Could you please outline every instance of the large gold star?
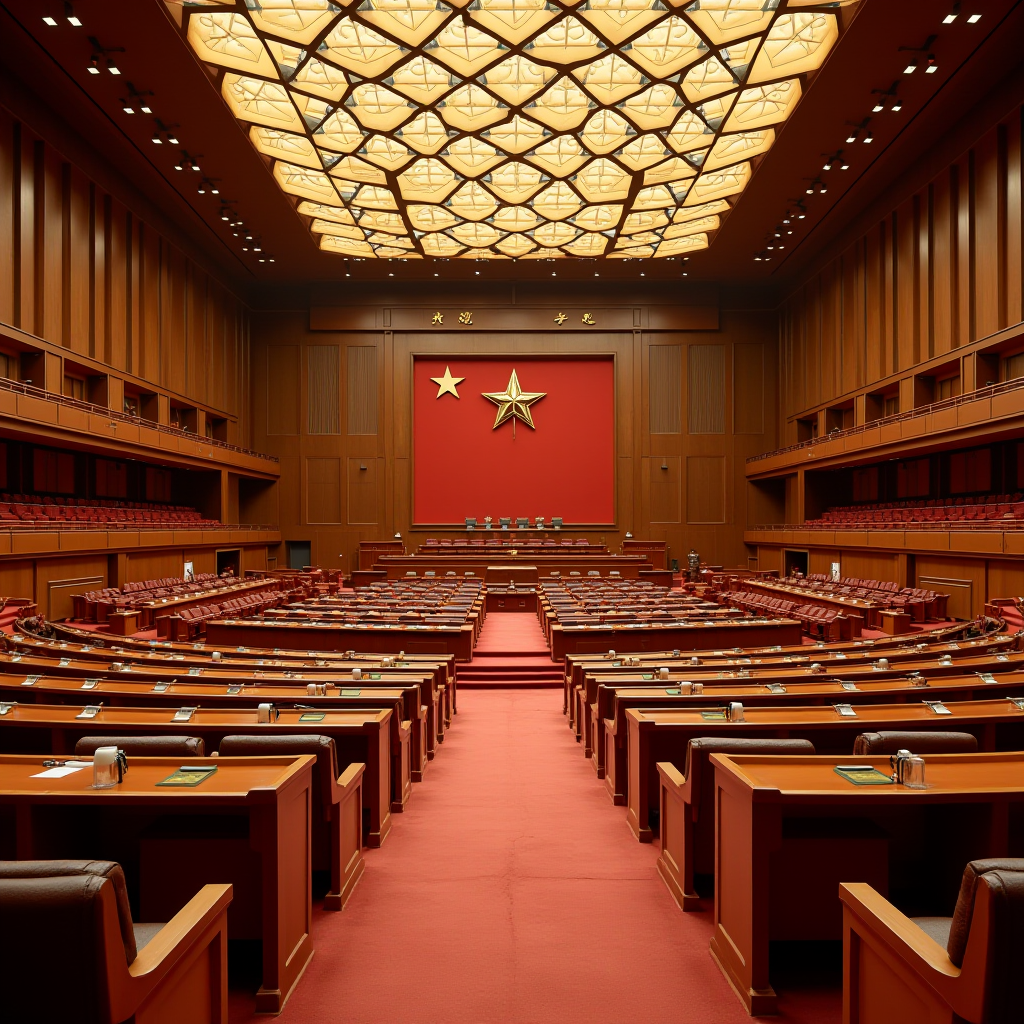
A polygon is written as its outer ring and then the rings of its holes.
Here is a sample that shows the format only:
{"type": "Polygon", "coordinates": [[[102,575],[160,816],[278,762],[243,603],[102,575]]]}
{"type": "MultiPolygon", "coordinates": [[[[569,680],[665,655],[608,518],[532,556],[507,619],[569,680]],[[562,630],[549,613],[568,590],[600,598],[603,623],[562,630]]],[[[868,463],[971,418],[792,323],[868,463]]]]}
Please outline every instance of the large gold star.
{"type": "Polygon", "coordinates": [[[536,430],[529,406],[546,396],[546,393],[529,393],[522,391],[514,368],[504,393],[482,393],[483,397],[495,403],[498,407],[495,421],[492,429],[495,429],[507,420],[512,419],[514,425],[517,418],[531,428],[536,430]]]}
{"type": "Polygon", "coordinates": [[[464,380],[464,377],[453,377],[450,368],[447,364],[444,376],[436,378],[431,378],[431,381],[439,385],[439,389],[435,398],[440,398],[443,394],[449,393],[458,399],[459,396],[455,387],[464,380]]]}

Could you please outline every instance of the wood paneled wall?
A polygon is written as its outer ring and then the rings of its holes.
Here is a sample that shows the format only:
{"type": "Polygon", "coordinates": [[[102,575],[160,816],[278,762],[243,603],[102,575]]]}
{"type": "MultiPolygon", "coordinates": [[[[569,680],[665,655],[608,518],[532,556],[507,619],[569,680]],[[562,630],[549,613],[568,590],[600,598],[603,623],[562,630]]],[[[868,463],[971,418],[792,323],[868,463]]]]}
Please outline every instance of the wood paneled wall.
{"type": "MultiPolygon", "coordinates": [[[[525,308],[527,303],[488,307],[486,322],[516,324],[516,330],[432,331],[414,307],[434,301],[427,295],[409,294],[380,307],[353,307],[335,317],[365,326],[342,330],[325,329],[325,317],[299,312],[263,313],[252,323],[254,447],[280,457],[279,517],[284,541],[309,541],[315,564],[350,567],[360,539],[387,538],[400,531],[410,549],[441,530],[411,532],[412,480],[412,366],[414,356],[570,354],[613,355],[616,380],[616,529],[595,534],[616,550],[627,529],[637,537],[668,540],[675,558],[683,558],[692,545],[709,562],[746,566],[748,554],[741,535],[748,516],[744,458],[777,445],[777,329],[774,314],[721,310],[716,328],[672,329],[681,319],[670,306],[633,309],[627,298],[620,308],[599,317],[600,333],[558,332],[549,325],[557,310],[525,308]],[[339,429],[323,430],[330,421],[335,398],[340,404],[339,429]],[[337,346],[337,358],[324,349],[337,346]]],[[[481,308],[480,294],[467,295],[445,298],[447,308],[481,308]]],[[[584,301],[609,309],[609,296],[593,290],[584,301]]],[[[283,545],[277,564],[286,565],[287,551],[283,545]]]]}
{"type": "Polygon", "coordinates": [[[130,377],[153,384],[239,419],[237,441],[247,443],[248,311],[244,304],[112,194],[105,192],[62,156],[58,149],[0,107],[0,322],[61,347],[68,358],[90,357],[130,377]]]}
{"type": "MultiPolygon", "coordinates": [[[[975,143],[922,188],[898,204],[847,249],[803,283],[781,308],[781,361],[783,444],[799,440],[792,418],[824,404],[848,400],[858,390],[895,383],[900,375],[929,360],[940,366],[947,355],[955,373],[960,349],[1021,322],[1024,290],[1024,260],[1022,256],[1022,199],[1021,128],[1024,108],[1017,108],[1010,116],[982,131],[975,143]]],[[[904,412],[913,390],[904,388],[902,398],[904,412]]],[[[965,379],[965,390],[975,385],[965,379]]]]}

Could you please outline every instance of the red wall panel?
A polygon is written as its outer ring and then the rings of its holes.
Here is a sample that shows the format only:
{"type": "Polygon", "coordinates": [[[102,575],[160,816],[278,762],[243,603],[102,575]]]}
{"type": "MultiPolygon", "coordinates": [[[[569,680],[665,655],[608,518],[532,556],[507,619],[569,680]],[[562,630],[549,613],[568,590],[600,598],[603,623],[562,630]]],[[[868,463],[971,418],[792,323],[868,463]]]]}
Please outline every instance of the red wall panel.
{"type": "Polygon", "coordinates": [[[418,524],[454,524],[472,515],[482,522],[484,515],[517,517],[562,516],[566,524],[612,524],[614,520],[614,366],[612,358],[580,359],[517,358],[511,359],[454,358],[414,360],[414,522],[418,524]],[[485,392],[504,392],[514,369],[524,392],[545,392],[545,397],[530,406],[536,429],[509,421],[493,429],[498,406],[481,396],[485,392]],[[453,376],[466,378],[458,386],[459,399],[447,394],[437,398],[438,387],[430,378],[443,376],[448,365],[453,376]]]}

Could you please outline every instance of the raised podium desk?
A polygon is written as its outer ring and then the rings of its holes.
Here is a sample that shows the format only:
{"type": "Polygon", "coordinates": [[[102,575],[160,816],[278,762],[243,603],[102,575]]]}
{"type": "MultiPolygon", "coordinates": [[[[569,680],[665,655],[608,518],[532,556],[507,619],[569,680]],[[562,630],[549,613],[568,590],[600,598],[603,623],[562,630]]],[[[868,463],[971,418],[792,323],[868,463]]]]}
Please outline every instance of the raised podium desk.
{"type": "Polygon", "coordinates": [[[915,790],[899,785],[854,785],[834,772],[836,764],[870,764],[889,774],[889,757],[770,756],[710,756],[716,771],[716,833],[714,927],[710,951],[751,1015],[775,1014],[778,1001],[770,980],[769,941],[842,939],[842,907],[838,894],[838,882],[868,882],[913,916],[951,916],[965,863],[982,857],[1021,856],[1019,823],[1024,811],[1024,753],[1002,753],[925,755],[927,790],[915,790]],[[863,854],[877,847],[880,832],[888,849],[887,858],[863,854]]]}
{"type": "MultiPolygon", "coordinates": [[[[259,860],[255,884],[236,884],[229,914],[229,938],[233,920],[255,918],[262,942],[262,984],[257,994],[257,1012],[279,1013],[314,952],[311,939],[311,775],[315,756],[216,759],[192,758],[187,763],[218,764],[218,770],[195,788],[169,788],[156,785],[182,765],[181,758],[131,758],[125,782],[109,789],[93,789],[91,767],[61,778],[32,778],[44,769],[41,756],[1,755],[0,760],[0,857],[7,859],[110,859],[122,863],[131,889],[195,893],[203,884],[234,881],[213,857],[189,857],[149,877],[139,853],[140,839],[146,828],[160,822],[173,831],[176,821],[198,850],[204,849],[203,838],[195,839],[197,819],[212,833],[232,818],[248,835],[247,845],[259,860]]],[[[219,840],[211,835],[208,846],[213,850],[219,840]]]]}

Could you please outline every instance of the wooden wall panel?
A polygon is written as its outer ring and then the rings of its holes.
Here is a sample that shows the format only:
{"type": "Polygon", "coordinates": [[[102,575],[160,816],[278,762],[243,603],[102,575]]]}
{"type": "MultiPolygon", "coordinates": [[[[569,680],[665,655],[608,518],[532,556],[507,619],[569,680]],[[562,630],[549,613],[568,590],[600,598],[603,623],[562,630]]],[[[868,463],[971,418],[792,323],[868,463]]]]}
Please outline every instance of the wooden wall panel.
{"type": "Polygon", "coordinates": [[[734,434],[763,434],[765,401],[764,384],[765,352],[762,343],[737,343],[733,348],[734,370],[734,398],[733,402],[734,416],[734,434]]]}
{"type": "Polygon", "coordinates": [[[650,523],[655,524],[676,524],[681,522],[682,495],[681,462],[679,456],[664,456],[659,459],[648,459],[650,523]]]}
{"type": "Polygon", "coordinates": [[[681,429],[682,383],[682,345],[651,345],[649,351],[649,375],[650,383],[649,406],[649,429],[652,434],[679,434],[681,429]]]}
{"type": "Polygon", "coordinates": [[[899,203],[836,258],[820,267],[795,289],[780,309],[780,364],[786,368],[782,392],[783,438],[790,443],[796,440],[795,420],[826,404],[847,402],[858,389],[870,388],[929,359],[942,356],[1020,322],[1024,297],[1021,128],[1023,108],[983,131],[971,148],[908,198],[899,203]]]}
{"type": "MultiPolygon", "coordinates": [[[[747,565],[748,552],[742,540],[749,500],[744,474],[744,458],[777,446],[777,329],[774,317],[761,311],[720,310],[719,330],[605,330],[599,333],[554,332],[551,321],[557,310],[485,302],[478,293],[447,297],[450,308],[474,308],[481,322],[512,320],[526,326],[512,330],[429,331],[422,326],[408,329],[311,329],[308,313],[294,312],[263,314],[253,322],[253,398],[254,446],[281,457],[280,518],[283,542],[310,542],[314,562],[327,566],[352,565],[360,541],[401,535],[411,550],[436,531],[411,528],[411,483],[413,468],[411,377],[414,357],[499,356],[610,356],[614,358],[616,407],[616,514],[614,527],[588,533],[616,550],[625,533],[667,541],[675,558],[683,557],[692,543],[708,561],[734,566],[747,565]],[[335,345],[341,353],[342,434],[310,434],[310,352],[335,345]],[[715,349],[718,433],[689,434],[683,378],[691,362],[683,347],[715,349]],[[312,523],[306,517],[306,485],[299,472],[308,459],[342,459],[342,522],[336,525],[312,523]],[[354,433],[369,428],[368,414],[352,408],[358,373],[362,395],[377,397],[375,432],[354,433]],[[300,351],[288,357],[289,366],[308,368],[297,378],[303,387],[283,386],[279,352],[295,346],[300,351]],[[650,410],[652,405],[676,409],[675,432],[653,432],[669,414],[650,410]],[[288,427],[282,430],[282,390],[298,396],[299,406],[287,413],[288,427]],[[666,364],[679,383],[673,392],[658,396],[666,364]],[[693,457],[693,484],[687,489],[687,460],[693,457]],[[738,359],[744,364],[731,380],[738,359]]],[[[429,289],[410,288],[368,317],[368,324],[420,323],[419,311],[436,301],[429,289]]],[[[648,309],[641,309],[625,323],[648,323],[648,309]]],[[[663,322],[673,322],[662,307],[658,307],[663,322]]],[[[284,545],[275,554],[284,563],[284,545]]]]}
{"type": "Polygon", "coordinates": [[[376,435],[378,430],[378,395],[379,387],[377,350],[376,346],[348,345],[347,350],[347,434],[352,435],[376,435]]]}
{"type": "Polygon", "coordinates": [[[347,479],[347,524],[360,526],[375,525],[379,522],[378,507],[378,489],[377,460],[363,457],[349,457],[347,461],[348,468],[347,479]]]}
{"type": "Polygon", "coordinates": [[[693,344],[688,347],[688,388],[687,392],[688,426],[690,434],[720,434],[726,431],[726,353],[724,345],[693,344]]]}
{"type": "Polygon", "coordinates": [[[300,351],[298,345],[271,345],[266,350],[267,372],[266,377],[267,399],[267,424],[266,431],[268,435],[297,435],[299,431],[301,398],[299,373],[300,351]]]}
{"type": "MultiPolygon", "coordinates": [[[[38,336],[72,358],[76,355],[102,360],[115,374],[133,375],[173,392],[182,403],[213,404],[219,415],[236,420],[234,441],[248,443],[251,428],[244,416],[249,398],[244,376],[248,360],[247,308],[114,195],[106,193],[61,154],[59,140],[44,139],[0,108],[0,323],[38,336]],[[216,316],[231,330],[216,329],[216,316]]],[[[48,386],[58,384],[62,375],[54,372],[48,386]]]]}
{"type": "Polygon", "coordinates": [[[307,522],[319,524],[338,524],[342,523],[341,508],[341,460],[336,457],[308,457],[306,461],[307,501],[307,522]]]}
{"type": "Polygon", "coordinates": [[[307,347],[307,431],[311,434],[340,434],[340,357],[338,345],[312,345],[307,347]]]}
{"type": "Polygon", "coordinates": [[[686,492],[687,524],[725,523],[726,519],[726,460],[724,456],[688,456],[686,460],[686,492]]]}

